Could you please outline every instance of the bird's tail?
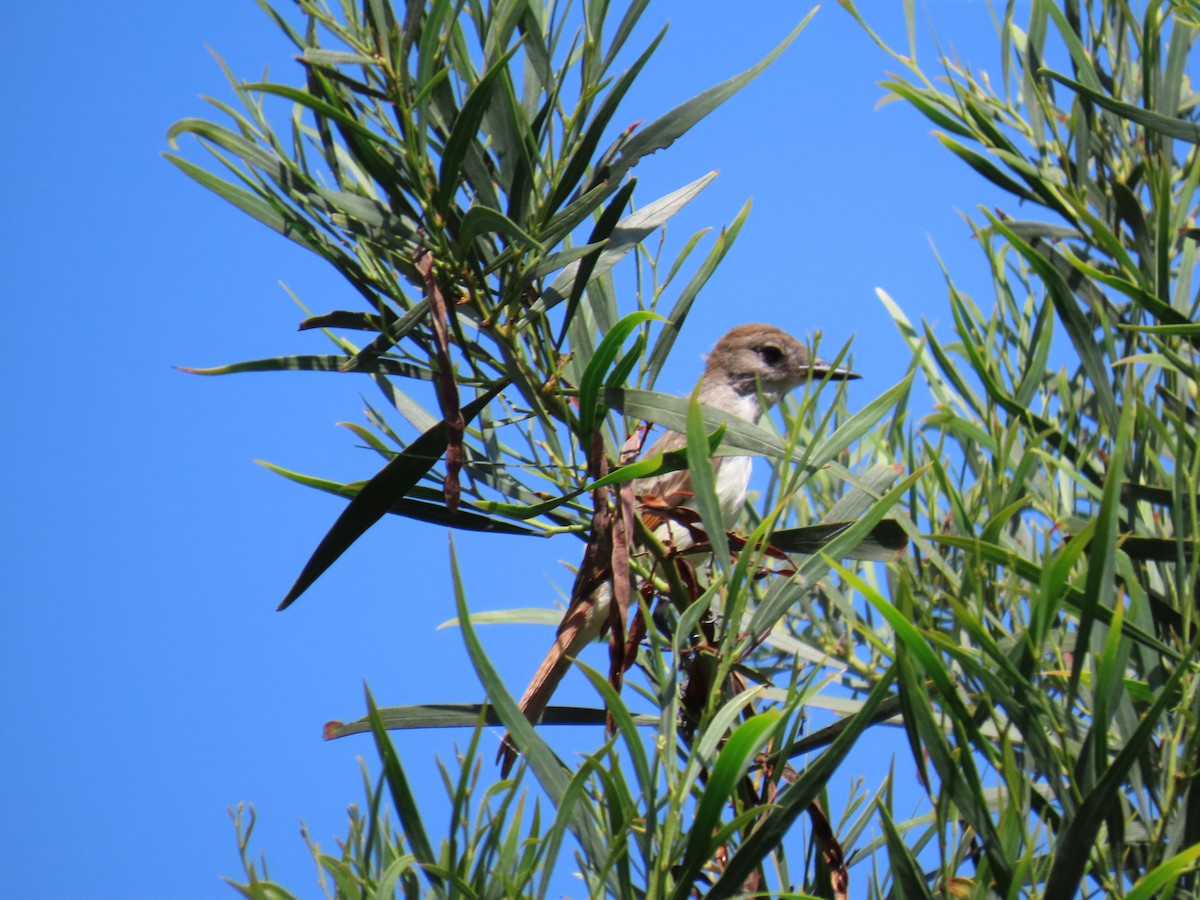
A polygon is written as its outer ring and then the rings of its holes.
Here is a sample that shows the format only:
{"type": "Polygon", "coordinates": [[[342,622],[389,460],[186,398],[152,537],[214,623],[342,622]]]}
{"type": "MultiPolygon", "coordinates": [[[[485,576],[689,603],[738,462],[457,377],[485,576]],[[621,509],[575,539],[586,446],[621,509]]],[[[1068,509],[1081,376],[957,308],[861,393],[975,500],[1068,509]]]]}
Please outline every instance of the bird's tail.
{"type": "MultiPolygon", "coordinates": [[[[568,612],[560,626],[554,643],[527,688],[519,703],[522,712],[531,724],[536,724],[543,714],[555,690],[570,667],[573,660],[584,647],[599,637],[607,624],[608,616],[608,602],[596,602],[595,596],[580,599],[568,612]]],[[[497,758],[501,765],[502,777],[507,777],[514,763],[518,750],[507,732],[502,742],[497,758]]],[[[611,586],[603,585],[597,593],[611,595],[611,586]]]]}

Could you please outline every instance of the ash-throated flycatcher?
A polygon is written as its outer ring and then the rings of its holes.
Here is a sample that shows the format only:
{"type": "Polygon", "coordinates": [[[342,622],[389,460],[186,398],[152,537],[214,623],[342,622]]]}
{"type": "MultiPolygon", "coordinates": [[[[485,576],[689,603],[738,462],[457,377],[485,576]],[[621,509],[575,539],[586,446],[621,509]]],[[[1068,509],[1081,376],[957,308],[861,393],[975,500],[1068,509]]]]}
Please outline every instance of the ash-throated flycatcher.
{"type": "MultiPolygon", "coordinates": [[[[845,369],[834,369],[820,359],[811,358],[805,345],[777,327],[761,324],[743,324],[732,329],[719,340],[708,356],[699,387],[699,401],[755,424],[767,409],[795,387],[811,379],[845,380],[861,377],[845,369]]],[[[600,636],[609,620],[613,588],[611,578],[588,590],[580,590],[579,580],[553,645],[519,703],[529,722],[538,722],[553,692],[582,648],[600,636]]],[[[645,499],[639,514],[663,545],[678,552],[696,544],[694,533],[698,526],[671,519],[670,511],[682,507],[694,510],[689,472],[685,469],[634,481],[633,495],[645,499]]],[[[751,469],[751,457],[724,456],[712,460],[722,516],[727,526],[734,524],[746,500],[751,469]]],[[[686,436],[667,430],[646,452],[649,456],[686,447],[686,436]]],[[[501,752],[511,764],[512,749],[506,740],[501,752]]]]}

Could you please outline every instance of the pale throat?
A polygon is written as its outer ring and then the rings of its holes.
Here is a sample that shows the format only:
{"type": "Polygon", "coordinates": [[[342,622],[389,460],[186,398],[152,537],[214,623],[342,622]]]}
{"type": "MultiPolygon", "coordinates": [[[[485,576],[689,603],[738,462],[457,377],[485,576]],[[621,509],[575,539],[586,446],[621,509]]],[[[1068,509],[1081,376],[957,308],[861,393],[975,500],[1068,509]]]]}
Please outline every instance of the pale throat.
{"type": "MultiPolygon", "coordinates": [[[[727,456],[713,459],[716,478],[716,491],[723,518],[728,527],[732,527],[740,514],[747,496],[753,460],[747,456],[727,456]]],[[[764,411],[758,388],[754,388],[747,392],[739,390],[727,380],[707,380],[701,387],[699,398],[701,402],[720,409],[751,423],[757,423],[764,411]]],[[[768,394],[762,397],[769,405],[775,399],[768,394]]]]}
{"type": "MultiPolygon", "coordinates": [[[[702,384],[699,396],[700,402],[720,409],[756,425],[764,411],[758,390],[753,387],[747,392],[737,390],[729,381],[708,381],[702,384]]],[[[770,404],[777,399],[768,394],[764,394],[763,398],[770,404]]]]}

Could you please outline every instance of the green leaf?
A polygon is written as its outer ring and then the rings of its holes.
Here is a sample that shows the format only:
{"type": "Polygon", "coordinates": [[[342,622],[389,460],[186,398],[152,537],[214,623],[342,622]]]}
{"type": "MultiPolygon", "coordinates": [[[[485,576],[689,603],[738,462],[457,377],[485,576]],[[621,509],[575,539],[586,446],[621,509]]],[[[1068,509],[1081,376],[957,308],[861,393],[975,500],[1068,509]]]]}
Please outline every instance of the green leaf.
{"type": "Polygon", "coordinates": [[[1159,891],[1183,875],[1195,870],[1200,859],[1200,842],[1171,857],[1143,875],[1125,895],[1125,900],[1151,900],[1159,895],[1159,891]]]}
{"type": "Polygon", "coordinates": [[[172,154],[162,154],[167,159],[196,181],[271,229],[313,252],[321,252],[316,245],[309,240],[309,226],[304,227],[296,215],[290,211],[284,213],[279,202],[264,199],[261,195],[244,190],[196,165],[172,154]]]}
{"type": "Polygon", "coordinates": [[[649,311],[643,310],[630,313],[617,322],[606,334],[589,361],[580,380],[579,389],[579,409],[581,442],[585,445],[589,436],[602,416],[604,411],[597,402],[605,376],[616,359],[629,335],[644,323],[653,320],[661,320],[661,316],[649,311]]]}
{"type": "MultiPolygon", "coordinates": [[[[205,120],[193,118],[185,118],[173,124],[166,135],[169,146],[173,149],[178,149],[178,138],[184,134],[190,134],[202,141],[206,141],[237,155],[243,162],[262,171],[279,184],[294,173],[294,165],[256,143],[226,128],[205,120]]],[[[175,162],[178,158],[168,155],[169,159],[175,162]]]]}
{"type": "Polygon", "coordinates": [[[934,899],[920,865],[897,828],[886,806],[880,803],[877,807],[887,844],[890,873],[895,887],[895,895],[903,900],[934,899]]]}
{"type": "MultiPolygon", "coordinates": [[[[866,537],[855,546],[840,553],[838,558],[868,561],[895,561],[902,556],[909,543],[908,535],[898,521],[889,518],[874,526],[866,537]]],[[[824,551],[830,542],[853,527],[853,522],[826,521],[819,524],[777,531],[770,535],[770,547],[789,553],[815,554],[824,551]]]]}
{"type": "Polygon", "coordinates": [[[542,788],[590,859],[602,859],[605,853],[605,843],[594,822],[584,814],[580,804],[567,793],[573,782],[566,768],[545,743],[508,692],[475,634],[470,618],[453,543],[451,538],[451,566],[454,583],[456,608],[468,654],[489,700],[512,739],[529,764],[542,788]]]}
{"type": "MultiPolygon", "coordinates": [[[[654,423],[682,434],[686,433],[690,400],[672,395],[642,390],[608,388],[604,393],[606,404],[627,416],[654,423]]],[[[783,442],[774,434],[737,416],[715,407],[702,406],[702,414],[706,428],[713,429],[720,425],[726,426],[724,454],[750,454],[784,460],[788,454],[783,442]]]]}
{"type": "Polygon", "coordinates": [[[1025,201],[1037,202],[1036,196],[1018,182],[1008,176],[1004,171],[981,154],[965,146],[947,135],[935,131],[934,136],[941,144],[965,162],[979,174],[1000,188],[1025,201]]]}
{"type": "Polygon", "coordinates": [[[688,467],[694,504],[701,517],[706,536],[713,549],[713,557],[717,570],[728,573],[730,554],[726,530],[728,526],[724,519],[718,496],[715,471],[711,458],[711,450],[702,407],[699,401],[699,386],[690,399],[686,431],[688,467]]]}
{"type": "Polygon", "coordinates": [[[745,777],[751,761],[767,741],[783,717],[778,710],[771,709],[747,719],[729,736],[710,772],[691,824],[687,847],[677,877],[677,887],[674,895],[677,900],[685,900],[691,893],[693,884],[701,871],[714,856],[713,836],[721,825],[722,814],[740,780],[745,777]]]}
{"type": "MultiPolygon", "coordinates": [[[[598,258],[589,280],[593,280],[608,271],[630,252],[646,237],[665,223],[704,189],[717,175],[713,172],[650,204],[625,218],[616,226],[610,239],[598,258]]],[[[568,265],[530,308],[531,317],[539,316],[568,297],[574,286],[582,261],[568,265]]]]}
{"type": "MultiPolygon", "coordinates": [[[[1034,563],[1003,547],[992,545],[970,536],[934,534],[923,536],[929,541],[943,545],[958,548],[977,555],[980,559],[1008,566],[1022,579],[1034,584],[1040,583],[1040,571],[1034,563]]],[[[1137,643],[1173,661],[1181,659],[1179,651],[1126,620],[1122,627],[1124,633],[1137,643]]],[[[1083,591],[1068,584],[1062,601],[1078,612],[1081,608],[1083,591]]],[[[1114,623],[1112,608],[1094,607],[1091,612],[1099,621],[1108,626],[1114,623]]],[[[1085,541],[1079,545],[1081,550],[1086,545],[1085,541]]]]}
{"type": "Polygon", "coordinates": [[[675,108],[638,132],[625,143],[609,175],[610,181],[618,181],[645,156],[667,147],[759,75],[781,55],[805,27],[816,12],[814,7],[789,35],[755,66],[699,94],[675,108]]]}
{"type": "MultiPolygon", "coordinates": [[[[620,217],[631,197],[636,186],[636,179],[628,182],[616,193],[598,218],[588,238],[588,245],[594,247],[594,251],[584,256],[570,273],[572,280],[567,299],[567,310],[563,318],[563,333],[576,323],[576,310],[585,290],[595,275],[601,275],[595,271],[602,254],[609,245],[610,239],[620,224],[620,217]]],[[[578,353],[583,349],[577,341],[572,349],[578,353]]],[[[558,343],[562,343],[561,333],[558,343]]],[[[563,272],[564,277],[569,272],[563,272]]]]}
{"type": "Polygon", "coordinates": [[[871,722],[877,708],[887,697],[896,673],[894,664],[876,682],[859,712],[848,718],[846,725],[828,749],[808,765],[798,779],[778,794],[773,807],[736,851],[706,896],[711,900],[722,900],[740,893],[747,877],[766,857],[778,847],[794,821],[813,802],[871,722]]]}
{"type": "MultiPolygon", "coordinates": [[[[560,174],[547,206],[547,210],[556,210],[565,202],[593,161],[600,138],[606,130],[620,103],[665,35],[667,30],[665,26],[624,73],[618,78],[575,146],[573,153],[560,174]]],[[[601,166],[593,174],[592,183],[587,189],[604,180],[620,184],[623,175],[610,174],[601,166]]]]}
{"type": "Polygon", "coordinates": [[[1067,694],[1071,700],[1075,698],[1084,663],[1090,656],[1089,639],[1099,609],[1112,610],[1116,591],[1114,576],[1116,542],[1122,511],[1121,490],[1125,472],[1125,460],[1134,427],[1136,404],[1126,404],[1119,419],[1116,440],[1111,446],[1094,539],[1089,546],[1087,583],[1083,595],[1080,599],[1078,628],[1076,634],[1076,647],[1067,694]]]}
{"type": "Polygon", "coordinates": [[[460,246],[471,252],[471,246],[478,236],[492,233],[501,234],[513,239],[517,242],[542,253],[545,249],[540,243],[509,218],[499,211],[477,203],[471,207],[464,216],[460,226],[458,238],[460,246]]]}
{"type": "Polygon", "coordinates": [[[964,138],[972,139],[976,137],[975,133],[964,125],[957,115],[948,114],[943,108],[944,97],[936,91],[918,90],[907,82],[896,80],[884,80],[880,85],[917,109],[937,126],[964,138]]]}
{"type": "Polygon", "coordinates": [[[1109,427],[1114,429],[1119,418],[1109,370],[1095,336],[1095,327],[1084,315],[1069,284],[1044,256],[1010,230],[1005,222],[985,210],[986,214],[994,227],[999,231],[1041,277],[1089,378],[1104,420],[1109,427]]]}
{"type": "MultiPolygon", "coordinates": [[[[190,374],[209,376],[254,372],[279,371],[307,371],[344,373],[346,367],[355,357],[343,355],[327,354],[317,355],[287,356],[247,361],[209,368],[173,367],[178,370],[190,374]]],[[[433,373],[429,369],[401,361],[375,357],[356,366],[352,371],[402,376],[428,381],[433,379],[433,373]]]]}
{"type": "Polygon", "coordinates": [[[856,520],[837,532],[828,545],[821,548],[821,553],[803,558],[793,578],[776,582],[754,610],[749,629],[753,634],[768,633],[802,595],[811,591],[811,579],[822,576],[828,560],[839,559],[847,555],[849,550],[863,541],[882,519],[924,476],[924,471],[919,471],[909,476],[878,499],[856,520]]]}
{"type": "MultiPolygon", "coordinates": [[[[494,708],[485,704],[453,703],[430,703],[405,706],[381,707],[376,711],[382,726],[388,730],[403,730],[441,728],[472,728],[482,720],[485,725],[493,727],[505,725],[494,708]]],[[[562,706],[549,706],[539,721],[539,726],[561,725],[576,726],[582,725],[593,726],[605,724],[607,715],[605,709],[562,706]]],[[[333,740],[372,730],[372,718],[368,716],[347,723],[334,720],[325,724],[324,740],[333,740]]],[[[658,727],[660,718],[650,715],[632,716],[631,722],[640,727],[658,727]]],[[[472,616],[473,623],[478,616],[472,616]]]]}
{"type": "Polygon", "coordinates": [[[371,729],[383,767],[383,773],[405,833],[406,841],[431,884],[440,889],[443,885],[442,880],[432,868],[437,860],[425,831],[417,802],[408,784],[407,778],[394,747],[388,737],[369,689],[364,685],[371,729]]]}
{"type": "MultiPolygon", "coordinates": [[[[593,668],[577,661],[577,665],[603,699],[605,710],[596,710],[602,721],[596,724],[607,724],[607,718],[609,714],[624,742],[644,797],[650,796],[654,789],[654,776],[646,745],[636,731],[637,726],[659,728],[662,717],[652,714],[632,715],[627,705],[606,678],[593,668]]],[[[538,722],[545,724],[545,716],[538,722]]]]}
{"type": "Polygon", "coordinates": [[[506,73],[508,63],[520,46],[514,43],[492,66],[472,89],[455,120],[441,156],[438,181],[437,209],[445,215],[453,201],[463,176],[464,162],[470,149],[476,144],[481,122],[492,100],[492,92],[498,80],[506,73]]]}
{"type": "MultiPolygon", "coordinates": [[[[454,513],[441,504],[404,497],[389,507],[388,513],[430,523],[468,531],[515,535],[548,536],[543,532],[508,521],[494,519],[473,510],[470,504],[463,503],[454,513]]],[[[296,483],[350,499],[356,498],[368,482],[342,483],[302,474],[259,460],[258,464],[296,483]]]]}
{"type": "MultiPolygon", "coordinates": [[[[556,627],[561,623],[564,612],[563,608],[528,607],[497,610],[478,611],[472,615],[472,622],[476,625],[507,624],[532,624],[556,627]]],[[[437,625],[438,630],[459,626],[458,618],[451,618],[437,625]]]]}
{"type": "Polygon", "coordinates": [[[337,107],[306,92],[289,86],[272,83],[258,82],[239,85],[242,92],[258,92],[283,97],[334,121],[353,135],[365,139],[371,143],[388,148],[396,156],[402,156],[399,148],[389,142],[386,137],[375,132],[364,125],[343,108],[337,107]]]}
{"type": "MultiPolygon", "coordinates": [[[[1174,698],[1184,675],[1193,669],[1190,665],[1177,665],[1168,679],[1159,689],[1155,701],[1140,717],[1137,727],[1120,751],[1108,764],[1096,785],[1086,795],[1064,830],[1059,834],[1054,849],[1053,862],[1044,886],[1044,897],[1072,897],[1079,889],[1096,838],[1131,769],[1154,742],[1156,734],[1162,726],[1161,718],[1174,698]]],[[[1193,658],[1200,649],[1200,631],[1187,649],[1186,658],[1193,658]]]]}
{"type": "Polygon", "coordinates": [[[670,312],[650,355],[647,370],[647,382],[653,385],[697,296],[735,241],[750,211],[752,201],[748,200],[730,226],[722,231],[706,258],[680,294],[670,312]]]}
{"type": "MultiPolygon", "coordinates": [[[[853,573],[830,561],[836,571],[881,614],[894,631],[897,644],[903,646],[904,656],[897,654],[899,673],[911,682],[916,676],[910,660],[915,660],[926,677],[930,678],[950,717],[968,735],[972,747],[982,749],[992,746],[979,734],[979,728],[959,693],[952,675],[925,633],[903,611],[853,573]]],[[[972,757],[967,754],[958,754],[956,766],[950,766],[948,748],[945,760],[939,767],[939,773],[949,788],[954,789],[959,812],[979,833],[982,844],[1002,892],[1012,880],[1011,862],[1004,856],[989,810],[969,801],[979,795],[982,788],[972,757]]],[[[905,592],[897,592],[897,601],[903,601],[905,592]]],[[[906,593],[911,603],[911,590],[906,593]]]]}
{"type": "Polygon", "coordinates": [[[1182,140],[1194,144],[1200,144],[1200,127],[1194,122],[1179,118],[1165,115],[1116,99],[1095,88],[1087,86],[1064,75],[1043,67],[1039,73],[1068,87],[1080,95],[1123,118],[1132,121],[1166,137],[1182,140]]]}
{"type": "MultiPolygon", "coordinates": [[[[313,553],[294,584],[278,607],[279,611],[285,609],[315,582],[317,578],[369,528],[391,509],[437,462],[445,451],[448,441],[444,423],[440,422],[416,439],[369,481],[362,488],[338,518],[313,553]]],[[[463,420],[469,421],[500,392],[506,382],[501,382],[462,409],[463,420]]]]}

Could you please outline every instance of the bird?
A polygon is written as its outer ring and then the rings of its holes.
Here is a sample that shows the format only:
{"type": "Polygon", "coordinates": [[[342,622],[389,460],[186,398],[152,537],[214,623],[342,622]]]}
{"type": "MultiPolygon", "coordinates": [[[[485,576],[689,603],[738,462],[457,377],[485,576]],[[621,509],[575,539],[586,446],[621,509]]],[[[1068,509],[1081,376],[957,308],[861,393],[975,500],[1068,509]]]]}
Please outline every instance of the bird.
{"type": "MultiPolygon", "coordinates": [[[[811,355],[806,345],[782,329],[768,324],[752,323],[735,326],[719,339],[707,357],[698,388],[698,401],[755,424],[765,412],[792,389],[810,380],[848,380],[862,377],[849,369],[836,368],[811,355]]],[[[596,566],[581,566],[571,602],[559,627],[554,642],[518,704],[529,722],[536,725],[575,656],[604,632],[608,623],[613,595],[611,574],[594,584],[585,583],[596,566]]],[[[632,494],[641,501],[641,519],[663,546],[674,552],[686,551],[704,537],[698,530],[688,470],[684,469],[635,480],[632,494]]],[[[727,527],[736,522],[747,496],[752,460],[745,456],[724,456],[713,459],[716,490],[722,517],[727,527]]],[[[647,456],[686,448],[687,440],[682,433],[666,431],[648,448],[647,456]]],[[[515,758],[515,749],[506,735],[500,751],[506,775],[515,758]]]]}

